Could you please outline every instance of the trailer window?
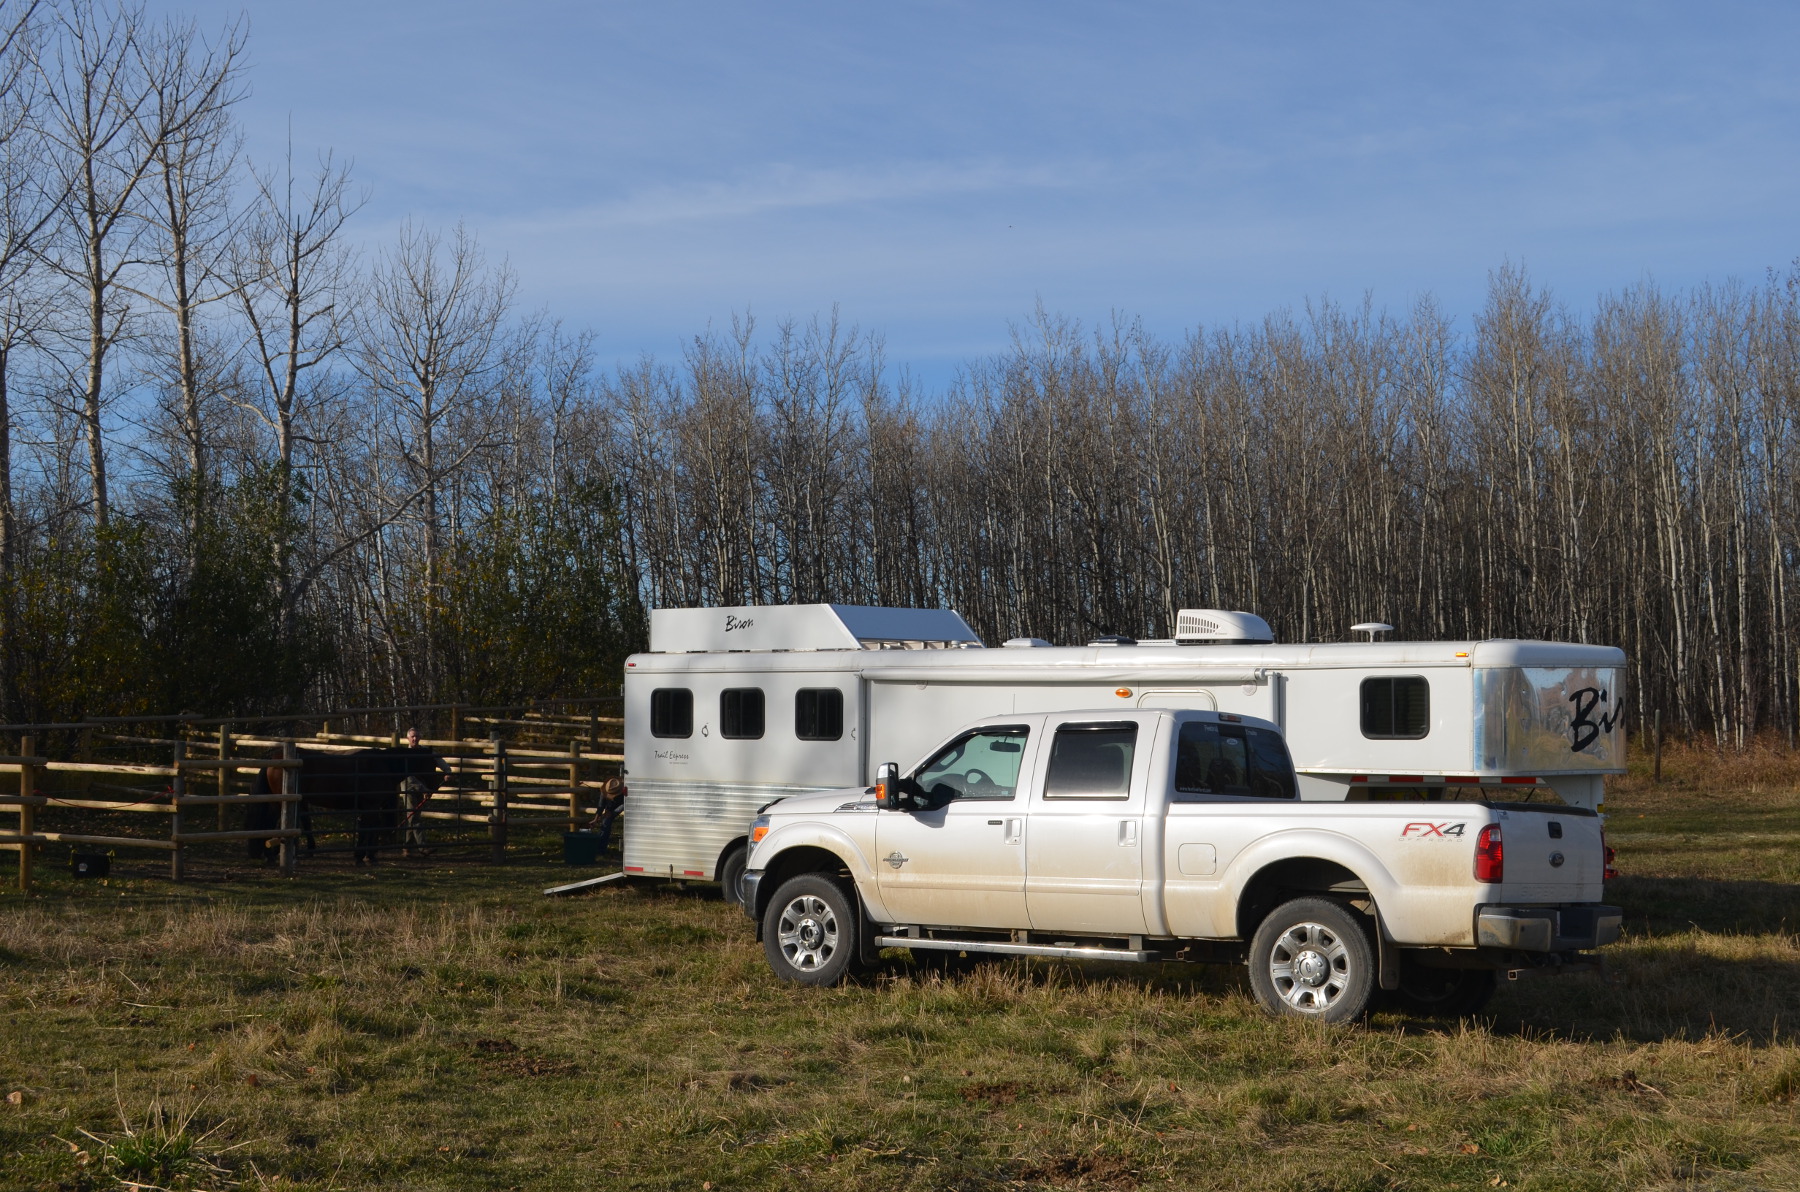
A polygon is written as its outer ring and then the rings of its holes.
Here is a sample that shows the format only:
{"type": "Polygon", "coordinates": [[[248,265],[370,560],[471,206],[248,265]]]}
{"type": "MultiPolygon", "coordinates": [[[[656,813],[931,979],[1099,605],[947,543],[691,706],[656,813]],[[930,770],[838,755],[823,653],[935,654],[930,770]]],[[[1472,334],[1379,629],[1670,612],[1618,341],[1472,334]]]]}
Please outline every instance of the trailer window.
{"type": "Polygon", "coordinates": [[[1361,685],[1361,726],[1364,737],[1374,739],[1420,739],[1428,735],[1430,719],[1429,682],[1423,676],[1397,676],[1364,679],[1361,685]]]}
{"type": "Polygon", "coordinates": [[[759,687],[722,690],[720,698],[720,735],[727,739],[760,739],[764,735],[765,715],[764,692],[759,687]]]}
{"type": "Polygon", "coordinates": [[[838,689],[801,689],[795,695],[795,734],[800,740],[823,741],[835,741],[841,739],[843,731],[843,693],[838,689]]]}
{"type": "Polygon", "coordinates": [[[660,738],[687,738],[691,736],[693,727],[693,697],[690,689],[654,689],[651,698],[651,734],[660,738]]]}
{"type": "Polygon", "coordinates": [[[1174,786],[1176,801],[1222,795],[1290,799],[1297,797],[1296,781],[1290,757],[1281,735],[1262,728],[1208,722],[1190,722],[1183,725],[1178,739],[1174,786]]]}
{"type": "Polygon", "coordinates": [[[953,800],[1010,800],[1014,798],[1028,733],[1026,728],[1008,726],[984,729],[958,738],[919,768],[913,778],[934,805],[940,806],[953,800]]]}
{"type": "Polygon", "coordinates": [[[1063,725],[1059,728],[1053,742],[1044,788],[1045,798],[1125,799],[1130,795],[1130,779],[1138,727],[1132,722],[1063,725]]]}

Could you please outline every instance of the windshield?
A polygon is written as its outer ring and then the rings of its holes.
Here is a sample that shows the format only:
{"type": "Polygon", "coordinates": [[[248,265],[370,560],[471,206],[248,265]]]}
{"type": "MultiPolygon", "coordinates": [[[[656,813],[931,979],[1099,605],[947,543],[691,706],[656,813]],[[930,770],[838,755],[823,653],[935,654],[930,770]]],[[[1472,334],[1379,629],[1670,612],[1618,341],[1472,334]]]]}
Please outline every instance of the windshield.
{"type": "Polygon", "coordinates": [[[955,800],[1008,800],[1014,797],[1028,732],[1024,727],[1007,726],[980,730],[963,736],[952,742],[922,766],[913,777],[934,805],[955,800]]]}
{"type": "Polygon", "coordinates": [[[1178,741],[1174,788],[1176,797],[1233,796],[1273,798],[1297,798],[1293,766],[1280,734],[1256,727],[1208,722],[1190,722],[1182,726],[1178,741]]]}

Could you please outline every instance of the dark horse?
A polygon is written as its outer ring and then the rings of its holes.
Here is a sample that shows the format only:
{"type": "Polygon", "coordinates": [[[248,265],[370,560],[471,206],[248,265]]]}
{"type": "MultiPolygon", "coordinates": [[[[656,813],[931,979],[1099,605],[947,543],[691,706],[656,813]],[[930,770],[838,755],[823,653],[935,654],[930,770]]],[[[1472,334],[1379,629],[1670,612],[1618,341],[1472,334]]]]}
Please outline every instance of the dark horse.
{"type": "MultiPolygon", "coordinates": [[[[391,841],[401,813],[401,784],[415,777],[432,793],[440,788],[447,774],[440,758],[427,748],[371,748],[348,752],[297,751],[302,764],[298,771],[299,823],[308,853],[317,849],[312,826],[312,810],[355,813],[356,830],[355,859],[358,864],[376,861],[376,847],[391,841]]],[[[246,830],[277,830],[280,803],[266,802],[246,805],[246,830]]],[[[279,788],[281,768],[271,767],[257,771],[251,794],[270,794],[279,788]]],[[[253,859],[269,859],[274,855],[271,842],[260,837],[249,840],[249,856],[253,859]]]]}

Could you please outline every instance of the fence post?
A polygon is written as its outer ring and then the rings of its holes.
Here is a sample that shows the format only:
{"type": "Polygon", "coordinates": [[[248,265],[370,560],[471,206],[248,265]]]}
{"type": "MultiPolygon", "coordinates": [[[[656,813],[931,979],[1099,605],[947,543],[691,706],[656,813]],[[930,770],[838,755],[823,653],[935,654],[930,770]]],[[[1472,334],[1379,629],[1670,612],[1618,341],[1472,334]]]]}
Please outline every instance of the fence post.
{"type": "Polygon", "coordinates": [[[581,742],[577,739],[570,739],[570,763],[568,769],[570,789],[568,798],[569,816],[569,832],[579,831],[579,819],[581,811],[581,768],[580,764],[581,742]]]}
{"type": "MultiPolygon", "coordinates": [[[[218,753],[221,763],[229,758],[232,742],[227,726],[222,725],[218,732],[218,753]]],[[[218,772],[218,795],[222,798],[229,794],[230,771],[221,766],[218,772]]],[[[217,810],[217,830],[222,831],[226,830],[226,804],[220,803],[217,810]]]]}
{"type": "MultiPolygon", "coordinates": [[[[19,880],[21,893],[30,892],[32,881],[32,844],[27,838],[19,842],[19,880]]],[[[29,837],[35,830],[35,809],[30,803],[21,802],[19,809],[19,832],[22,837],[29,837]]],[[[20,779],[19,792],[21,796],[28,798],[35,794],[34,768],[25,762],[20,765],[20,779]]],[[[24,736],[21,741],[21,755],[28,758],[35,755],[35,739],[31,736],[24,736]]]]}
{"type": "Polygon", "coordinates": [[[599,746],[599,720],[597,707],[590,707],[589,718],[589,747],[597,751],[599,746]]]}
{"type": "Polygon", "coordinates": [[[507,838],[507,766],[505,744],[496,732],[490,739],[494,759],[491,787],[493,805],[490,820],[490,833],[493,862],[499,863],[504,861],[507,838]]]}
{"type": "Polygon", "coordinates": [[[461,741],[461,712],[460,705],[452,704],[450,708],[450,723],[449,740],[456,741],[461,741]]]}
{"type": "Polygon", "coordinates": [[[186,747],[184,742],[177,742],[173,747],[173,756],[176,772],[170,784],[173,807],[171,818],[171,839],[174,846],[170,854],[170,880],[179,883],[183,878],[184,863],[183,848],[180,838],[182,830],[182,815],[180,800],[185,794],[185,777],[181,769],[186,747]]]}
{"type": "MultiPolygon", "coordinates": [[[[298,827],[298,802],[290,800],[280,802],[279,825],[284,834],[280,837],[278,848],[280,872],[285,876],[294,876],[297,841],[294,836],[286,834],[298,827]]],[[[299,789],[299,777],[297,771],[287,766],[280,770],[280,794],[295,795],[299,789]]],[[[297,748],[292,740],[282,742],[282,757],[284,761],[293,761],[297,756],[297,748]]]]}

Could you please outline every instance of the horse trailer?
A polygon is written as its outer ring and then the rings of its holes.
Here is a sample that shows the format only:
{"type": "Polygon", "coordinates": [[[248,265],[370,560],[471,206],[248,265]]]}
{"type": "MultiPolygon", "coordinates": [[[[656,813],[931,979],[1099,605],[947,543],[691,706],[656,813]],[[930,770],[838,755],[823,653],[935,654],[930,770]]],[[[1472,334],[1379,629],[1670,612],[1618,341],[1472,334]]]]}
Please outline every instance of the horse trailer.
{"type": "Polygon", "coordinates": [[[1172,640],[1103,639],[1073,648],[1025,638],[986,648],[954,611],[823,604],[653,610],[649,648],[625,663],[625,770],[631,791],[623,867],[628,875],[723,881],[732,893],[750,821],[762,806],[789,795],[868,783],[882,762],[914,763],[961,726],[992,715],[1116,707],[1187,708],[1260,717],[1280,726],[1287,738],[1304,799],[1322,801],[1407,799],[1559,802],[1601,810],[1605,776],[1624,773],[1623,651],[1611,647],[1523,640],[1404,642],[1277,644],[1262,618],[1237,611],[1181,610],[1172,640]]]}

